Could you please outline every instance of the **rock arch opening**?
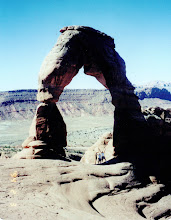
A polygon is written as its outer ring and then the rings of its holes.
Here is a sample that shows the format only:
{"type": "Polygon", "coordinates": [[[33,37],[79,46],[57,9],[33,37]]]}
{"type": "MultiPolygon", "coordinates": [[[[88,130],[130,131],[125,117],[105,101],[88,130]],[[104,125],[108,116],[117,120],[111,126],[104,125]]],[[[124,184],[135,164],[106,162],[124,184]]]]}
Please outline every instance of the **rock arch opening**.
{"type": "Polygon", "coordinates": [[[101,90],[106,89],[95,77],[91,76],[85,74],[84,71],[83,66],[79,71],[77,75],[73,77],[72,81],[65,87],[65,91],[67,89],[86,89],[101,90]]]}
{"type": "MultiPolygon", "coordinates": [[[[94,77],[87,75],[83,73],[83,68],[78,73],[72,80],[68,86],[66,86],[57,103],[56,103],[58,108],[61,113],[64,120],[66,124],[67,130],[67,147],[65,148],[67,157],[74,159],[79,160],[90,147],[96,143],[100,136],[107,132],[112,134],[113,127],[114,115],[113,117],[114,108],[111,102],[111,96],[108,90],[100,83],[94,77]]],[[[95,163],[95,159],[91,161],[95,163]]]]}

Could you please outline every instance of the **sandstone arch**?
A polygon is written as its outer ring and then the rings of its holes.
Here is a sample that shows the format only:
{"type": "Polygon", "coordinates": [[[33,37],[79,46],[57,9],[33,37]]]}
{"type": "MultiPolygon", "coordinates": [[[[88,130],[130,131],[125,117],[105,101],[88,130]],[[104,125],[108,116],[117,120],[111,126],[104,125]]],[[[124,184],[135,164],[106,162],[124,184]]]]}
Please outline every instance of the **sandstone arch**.
{"type": "Polygon", "coordinates": [[[45,59],[41,67],[39,75],[39,85],[37,99],[42,103],[38,106],[35,119],[33,120],[32,127],[29,137],[23,144],[23,147],[30,148],[31,146],[34,150],[34,156],[46,158],[55,158],[60,155],[65,156],[63,149],[66,145],[66,126],[56,106],[55,102],[57,102],[65,86],[67,86],[78,72],[81,67],[84,67],[84,73],[93,76],[110,91],[112,98],[112,102],[115,107],[114,132],[113,135],[113,144],[115,148],[115,154],[125,156],[134,154],[138,151],[144,151],[144,148],[139,145],[137,149],[137,141],[144,136],[144,125],[146,128],[146,123],[141,111],[137,96],[134,95],[134,88],[127,78],[126,75],[126,69],[124,60],[120,56],[115,49],[114,39],[107,35],[90,27],[78,26],[69,26],[60,30],[61,34],[57,42],[45,59]]]}
{"type": "Polygon", "coordinates": [[[141,111],[137,96],[134,93],[134,87],[129,81],[126,76],[126,70],[124,61],[115,50],[114,40],[105,34],[89,27],[79,26],[70,26],[61,29],[61,35],[56,44],[43,62],[39,75],[39,85],[37,98],[42,103],[38,106],[37,111],[32,123],[29,136],[22,145],[25,149],[13,157],[16,158],[44,158],[48,159],[52,158],[56,159],[60,158],[65,159],[65,153],[63,147],[66,147],[66,126],[60,113],[57,108],[56,103],[65,86],[69,84],[73,77],[78,73],[79,70],[83,65],[85,74],[92,75],[110,91],[112,98],[112,102],[115,107],[114,118],[113,144],[116,156],[116,160],[107,163],[115,163],[125,161],[133,163],[138,171],[136,175],[142,178],[149,175],[162,177],[164,181],[168,181],[167,169],[169,165],[170,145],[171,138],[157,135],[154,129],[150,128],[141,111]]]}
{"type": "Polygon", "coordinates": [[[120,90],[124,90],[129,93],[133,93],[134,88],[128,80],[126,76],[125,63],[124,61],[115,50],[114,39],[103,33],[93,29],[94,28],[79,26],[70,26],[62,29],[61,30],[62,33],[57,42],[48,55],[45,59],[40,70],[39,77],[39,83],[38,100],[42,102],[54,101],[58,101],[59,97],[63,90],[65,86],[69,84],[72,79],[78,72],[81,67],[84,66],[84,73],[88,75],[94,76],[100,83],[110,90],[114,102],[116,103],[119,94],[124,92],[120,90]]]}
{"type": "Polygon", "coordinates": [[[78,26],[71,26],[61,29],[61,34],[56,44],[43,62],[39,75],[39,84],[38,95],[37,97],[39,101],[47,103],[57,102],[65,86],[69,84],[74,76],[78,73],[79,70],[83,65],[84,69],[84,73],[93,76],[110,91],[112,98],[112,102],[115,107],[115,117],[114,140],[114,144],[116,153],[122,152],[123,154],[131,152],[130,145],[133,146],[134,138],[130,141],[130,132],[134,133],[138,130],[140,135],[139,127],[139,123],[145,122],[144,118],[140,110],[140,106],[138,102],[138,98],[134,95],[134,88],[127,78],[126,73],[125,62],[118,54],[115,49],[114,39],[109,36],[90,27],[78,26]],[[122,151],[123,145],[127,145],[128,147],[122,151]]]}

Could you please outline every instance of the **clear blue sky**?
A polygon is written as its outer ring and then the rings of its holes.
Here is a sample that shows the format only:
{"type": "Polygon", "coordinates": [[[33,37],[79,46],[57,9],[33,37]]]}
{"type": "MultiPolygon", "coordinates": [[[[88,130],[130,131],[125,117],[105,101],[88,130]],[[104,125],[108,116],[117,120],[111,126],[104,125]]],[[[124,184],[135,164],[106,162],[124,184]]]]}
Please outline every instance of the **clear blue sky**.
{"type": "MultiPolygon", "coordinates": [[[[154,80],[162,80],[171,82],[171,73],[170,69],[171,61],[171,0],[88,0],[84,1],[78,0],[0,0],[0,58],[1,62],[0,69],[0,91],[7,90],[37,88],[37,82],[38,74],[42,61],[53,46],[59,36],[59,32],[60,28],[70,25],[81,25],[90,26],[106,33],[115,38],[116,49],[125,61],[127,68],[127,76],[131,82],[139,84],[154,80]]],[[[82,73],[75,77],[68,88],[100,88],[98,83],[89,76],[84,76],[82,73]]]]}

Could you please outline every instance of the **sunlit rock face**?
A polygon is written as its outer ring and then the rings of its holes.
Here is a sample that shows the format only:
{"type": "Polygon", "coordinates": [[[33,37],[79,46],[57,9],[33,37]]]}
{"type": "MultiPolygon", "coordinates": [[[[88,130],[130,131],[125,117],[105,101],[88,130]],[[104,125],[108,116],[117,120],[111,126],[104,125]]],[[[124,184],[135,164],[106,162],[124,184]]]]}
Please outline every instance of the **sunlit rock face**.
{"type": "Polygon", "coordinates": [[[89,147],[87,151],[85,153],[81,160],[82,163],[93,164],[100,164],[105,162],[114,158],[114,150],[113,145],[112,134],[110,133],[104,133],[93,146],[89,147]]]}

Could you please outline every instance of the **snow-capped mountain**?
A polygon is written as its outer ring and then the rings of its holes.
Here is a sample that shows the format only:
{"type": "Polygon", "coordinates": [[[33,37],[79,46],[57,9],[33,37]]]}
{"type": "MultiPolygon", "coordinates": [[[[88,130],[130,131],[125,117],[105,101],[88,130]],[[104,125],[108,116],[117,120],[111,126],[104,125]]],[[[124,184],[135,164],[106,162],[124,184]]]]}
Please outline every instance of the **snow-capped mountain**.
{"type": "Polygon", "coordinates": [[[135,85],[136,89],[140,90],[140,89],[144,90],[142,89],[150,88],[154,88],[165,89],[169,91],[171,94],[171,82],[159,81],[151,81],[151,82],[141,85],[135,85]]]}
{"type": "Polygon", "coordinates": [[[171,84],[170,82],[158,81],[153,81],[146,84],[138,86],[136,86],[135,93],[140,99],[141,100],[143,100],[145,98],[157,98],[165,100],[167,100],[171,101],[171,84]]]}

